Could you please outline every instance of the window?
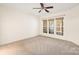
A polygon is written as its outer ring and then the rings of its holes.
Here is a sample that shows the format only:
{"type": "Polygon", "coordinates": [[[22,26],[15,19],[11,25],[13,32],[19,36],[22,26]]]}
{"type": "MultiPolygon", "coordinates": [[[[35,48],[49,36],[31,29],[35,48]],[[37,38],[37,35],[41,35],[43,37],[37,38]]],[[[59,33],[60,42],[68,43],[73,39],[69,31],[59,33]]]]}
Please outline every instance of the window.
{"type": "Polygon", "coordinates": [[[58,35],[62,35],[62,37],[64,33],[63,32],[63,20],[64,18],[63,17],[58,17],[60,18],[49,19],[47,20],[43,20],[43,33],[53,34],[58,35]]]}
{"type": "Polygon", "coordinates": [[[54,19],[50,19],[49,22],[49,34],[54,34],[54,19]]]}
{"type": "Polygon", "coordinates": [[[56,18],[56,34],[59,35],[63,35],[63,17],[59,18],[56,18]]]}
{"type": "Polygon", "coordinates": [[[43,33],[47,33],[47,20],[43,20],[43,33]]]}

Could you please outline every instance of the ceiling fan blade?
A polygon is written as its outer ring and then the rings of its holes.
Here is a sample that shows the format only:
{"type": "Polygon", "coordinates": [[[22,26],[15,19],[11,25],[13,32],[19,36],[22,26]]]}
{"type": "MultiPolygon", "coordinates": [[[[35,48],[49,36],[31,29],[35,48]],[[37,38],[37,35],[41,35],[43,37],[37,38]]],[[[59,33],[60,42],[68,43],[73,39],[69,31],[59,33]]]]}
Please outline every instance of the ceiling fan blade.
{"type": "Polygon", "coordinates": [[[39,14],[41,11],[40,9],[39,14]]]}
{"type": "Polygon", "coordinates": [[[44,7],[47,9],[53,8],[53,6],[48,6],[50,7],[44,7]]]}
{"type": "Polygon", "coordinates": [[[35,9],[42,9],[40,8],[32,8],[35,9]]]}
{"type": "Polygon", "coordinates": [[[49,13],[49,12],[46,8],[45,11],[49,13]]]}
{"type": "Polygon", "coordinates": [[[42,3],[40,3],[42,9],[43,7],[44,9],[44,4],[42,3]]]}

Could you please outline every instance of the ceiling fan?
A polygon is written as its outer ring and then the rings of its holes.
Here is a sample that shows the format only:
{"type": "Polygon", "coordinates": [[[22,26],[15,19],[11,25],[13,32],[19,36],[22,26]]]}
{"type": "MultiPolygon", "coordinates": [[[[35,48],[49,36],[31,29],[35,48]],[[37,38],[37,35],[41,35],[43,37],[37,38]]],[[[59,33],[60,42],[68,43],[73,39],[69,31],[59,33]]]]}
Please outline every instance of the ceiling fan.
{"type": "Polygon", "coordinates": [[[40,2],[41,8],[32,8],[35,9],[42,9],[38,11],[40,14],[41,10],[45,10],[48,14],[50,12],[46,9],[50,9],[54,7],[52,6],[44,7],[44,5],[45,4],[41,3],[40,2]]]}

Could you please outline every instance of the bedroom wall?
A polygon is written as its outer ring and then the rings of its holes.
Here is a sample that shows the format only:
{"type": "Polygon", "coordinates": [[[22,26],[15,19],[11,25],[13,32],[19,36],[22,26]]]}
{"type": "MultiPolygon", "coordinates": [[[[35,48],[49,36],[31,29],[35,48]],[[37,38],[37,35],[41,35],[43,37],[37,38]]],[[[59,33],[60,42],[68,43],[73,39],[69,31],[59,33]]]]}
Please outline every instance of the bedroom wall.
{"type": "Polygon", "coordinates": [[[1,8],[0,15],[0,27],[1,25],[0,29],[1,27],[0,32],[1,30],[0,35],[1,33],[0,38],[0,46],[2,44],[6,44],[11,42],[20,40],[31,37],[39,35],[39,22],[38,18],[37,18],[32,15],[28,15],[30,14],[23,13],[18,10],[13,8],[14,9],[12,9],[8,7],[2,7],[4,6],[0,7],[1,8]]]}
{"type": "Polygon", "coordinates": [[[64,23],[65,21],[64,25],[65,29],[64,31],[65,35],[64,34],[64,39],[67,40],[71,41],[79,45],[79,5],[77,6],[72,9],[67,11],[67,14],[65,11],[66,16],[65,17],[64,23]]]}
{"type": "Polygon", "coordinates": [[[59,36],[55,34],[54,35],[52,34],[53,35],[49,34],[46,34],[42,33],[42,20],[41,22],[42,18],[40,21],[40,34],[43,35],[55,38],[57,38],[65,40],[71,41],[79,45],[79,5],[77,6],[65,11],[65,12],[56,13],[56,14],[48,16],[48,18],[60,17],[58,16],[61,15],[65,15],[64,18],[64,36],[59,36]]]}

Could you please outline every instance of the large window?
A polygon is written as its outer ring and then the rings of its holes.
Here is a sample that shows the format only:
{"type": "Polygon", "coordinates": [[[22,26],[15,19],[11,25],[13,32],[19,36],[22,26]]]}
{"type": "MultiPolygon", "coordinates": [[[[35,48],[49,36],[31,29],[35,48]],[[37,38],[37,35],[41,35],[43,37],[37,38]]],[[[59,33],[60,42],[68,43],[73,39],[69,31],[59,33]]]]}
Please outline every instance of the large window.
{"type": "Polygon", "coordinates": [[[50,19],[46,20],[43,20],[43,33],[47,33],[52,34],[61,35],[65,34],[63,32],[63,20],[64,18],[63,17],[59,17],[59,18],[50,19]]]}
{"type": "Polygon", "coordinates": [[[56,18],[56,34],[59,35],[63,35],[63,17],[59,18],[56,18]]]}

